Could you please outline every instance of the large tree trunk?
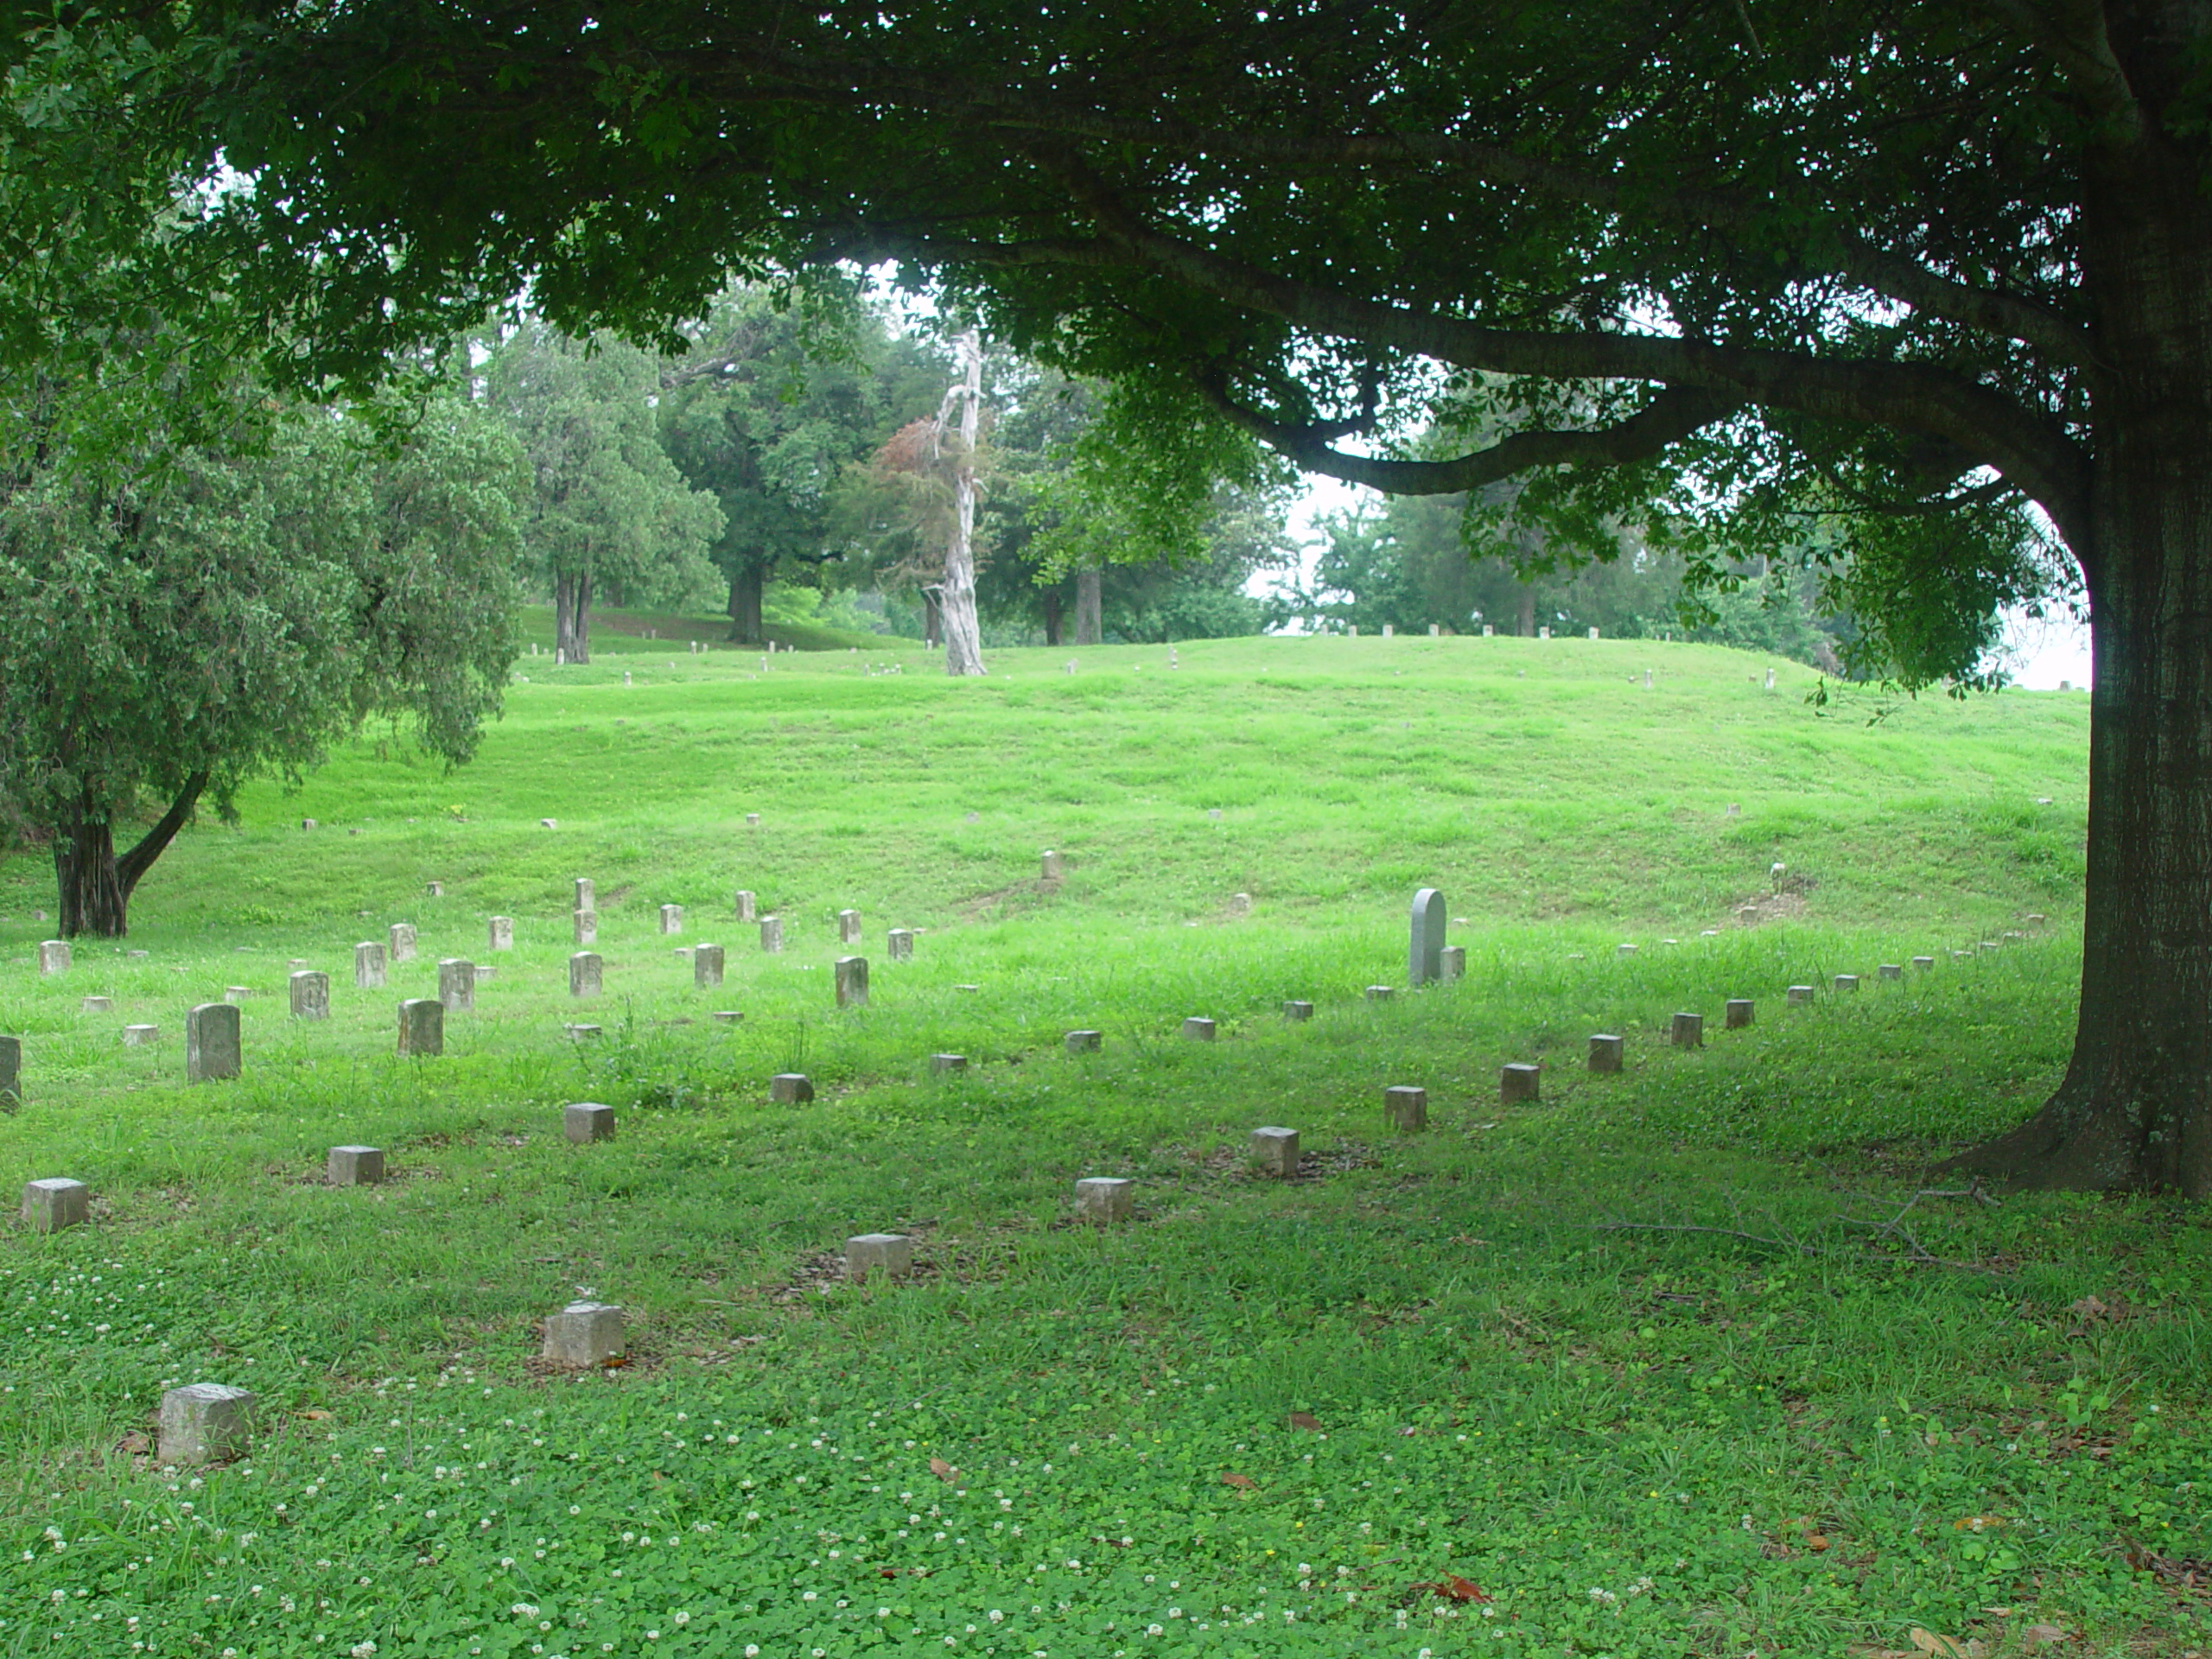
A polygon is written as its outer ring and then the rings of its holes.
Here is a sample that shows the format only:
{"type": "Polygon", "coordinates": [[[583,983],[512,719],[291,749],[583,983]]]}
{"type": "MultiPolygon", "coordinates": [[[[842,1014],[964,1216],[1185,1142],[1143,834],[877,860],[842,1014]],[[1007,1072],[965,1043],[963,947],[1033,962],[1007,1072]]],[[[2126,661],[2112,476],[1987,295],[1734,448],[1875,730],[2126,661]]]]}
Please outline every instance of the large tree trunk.
{"type": "Polygon", "coordinates": [[[1519,599],[1516,631],[1518,637],[1533,638],[1535,632],[1535,597],[1533,590],[1524,587],[1519,599]]]}
{"type": "Polygon", "coordinates": [[[105,813],[86,802],[54,829],[54,848],[58,893],[58,931],[61,937],[122,938],[127,933],[127,904],[137,885],[188,820],[209,778],[207,773],[193,774],[162,818],[129,853],[118,858],[113,848],[111,821],[105,813]]]}
{"type": "Polygon", "coordinates": [[[1056,586],[1041,589],[1039,594],[1040,609],[1047,647],[1056,647],[1063,644],[1063,606],[1061,594],[1056,586]]]}
{"type": "Polygon", "coordinates": [[[1078,645],[1095,645],[1103,643],[1103,601],[1101,572],[1096,566],[1080,568],[1077,573],[1077,595],[1075,618],[1075,643],[1078,645]]]}
{"type": "Polygon", "coordinates": [[[982,347],[973,330],[963,334],[958,343],[964,372],[959,395],[961,448],[954,471],[955,520],[948,547],[940,599],[949,676],[982,676],[986,672],[981,658],[980,628],[976,600],[973,535],[976,500],[976,457],[980,432],[982,347]]]}
{"type": "Polygon", "coordinates": [[[2076,547],[2090,590],[2094,662],[2082,977],[2075,1047],[2057,1092],[2025,1126],[1953,1161],[2023,1185],[2110,1190],[2169,1190],[2212,1198],[2212,226],[2196,169],[2178,158],[2135,156],[2091,191],[2085,239],[2101,321],[2088,548],[2076,547]]]}
{"type": "Polygon", "coordinates": [[[575,575],[559,575],[556,579],[556,646],[569,664],[589,663],[588,620],[592,581],[589,572],[575,575]]]}
{"type": "Polygon", "coordinates": [[[761,560],[748,556],[741,559],[731,575],[728,610],[732,624],[729,638],[734,642],[760,644],[766,639],[762,618],[762,603],[765,587],[765,564],[761,560]]]}

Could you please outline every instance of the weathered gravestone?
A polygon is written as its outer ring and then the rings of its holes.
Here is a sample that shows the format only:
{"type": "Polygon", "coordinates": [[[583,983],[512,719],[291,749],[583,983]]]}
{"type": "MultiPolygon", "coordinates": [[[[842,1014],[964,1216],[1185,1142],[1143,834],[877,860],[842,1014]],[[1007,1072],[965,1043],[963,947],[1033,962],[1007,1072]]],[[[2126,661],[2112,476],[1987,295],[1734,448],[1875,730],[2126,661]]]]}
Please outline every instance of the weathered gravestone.
{"type": "Polygon", "coordinates": [[[164,1465],[188,1465],[235,1459],[247,1451],[257,1400],[250,1390],[210,1382],[200,1382],[166,1390],[161,1397],[156,1459],[164,1465]]]}
{"type": "Polygon", "coordinates": [[[615,1135],[616,1118],[613,1106],[596,1103],[571,1103],[563,1107],[563,1133],[567,1141],[575,1145],[612,1140],[615,1135]]]}
{"type": "Polygon", "coordinates": [[[488,944],[490,950],[496,952],[512,950],[513,946],[513,918],[504,916],[493,916],[488,918],[488,944]]]}
{"type": "Polygon", "coordinates": [[[448,1012],[459,1012],[473,1010],[476,976],[474,964],[466,958],[445,958],[438,963],[439,982],[438,1000],[448,1012]]]}
{"type": "Polygon", "coordinates": [[[1282,1012],[1287,1020],[1293,1022],[1303,1022],[1312,1020],[1315,1005],[1311,1001],[1303,1000],[1287,1000],[1282,1006],[1282,1012]]]}
{"type": "Polygon", "coordinates": [[[327,974],[318,971],[302,971],[291,974],[289,979],[290,1017],[302,1020],[319,1020],[328,1019],[330,1011],[330,979],[327,974]]]}
{"type": "Polygon", "coordinates": [[[620,1306],[579,1300],[545,1318],[542,1358],[563,1368],[581,1370],[601,1365],[626,1353],[625,1315],[620,1306]]]}
{"type": "Polygon", "coordinates": [[[327,1156],[326,1179],[332,1185],[370,1185],[382,1183],[385,1177],[385,1158],[382,1149],[364,1146],[340,1146],[331,1147],[327,1156]]]}
{"type": "Polygon", "coordinates": [[[1815,1000],[1815,988],[1808,985],[1793,985],[1787,988],[1786,995],[1787,1003],[1791,1006],[1809,1006],[1815,1000]]]}
{"type": "Polygon", "coordinates": [[[416,960],[417,953],[416,929],[413,924],[397,923],[390,925],[388,931],[391,962],[395,964],[416,960]]]}
{"type": "Polygon", "coordinates": [[[747,924],[757,923],[756,894],[747,890],[739,890],[735,896],[735,919],[747,924]]]}
{"type": "Polygon", "coordinates": [[[123,1027],[122,1039],[124,1046],[152,1046],[158,1041],[159,1027],[149,1024],[131,1024],[123,1027]]]}
{"type": "Polygon", "coordinates": [[[965,1056],[952,1053],[935,1053],[931,1058],[930,1067],[932,1076],[960,1075],[966,1071],[969,1064],[965,1056]]]}
{"type": "Polygon", "coordinates": [[[241,1073],[240,1018],[237,1006],[226,1002],[197,1005],[188,1013],[186,1025],[187,1049],[186,1067],[187,1081],[195,1083],[237,1078],[241,1073]]]}
{"type": "Polygon", "coordinates": [[[1751,1027],[1754,1024],[1755,1005],[1751,999],[1729,999],[1725,1005],[1724,1026],[1726,1029],[1738,1029],[1751,1027]]]}
{"type": "Polygon", "coordinates": [[[809,1077],[801,1073],[781,1073],[772,1077],[770,1086],[771,1101],[777,1103],[804,1103],[814,1100],[814,1091],[809,1077]]]}
{"type": "Polygon", "coordinates": [[[780,953],[784,947],[784,935],[782,924],[779,918],[771,915],[761,918],[760,925],[760,934],[762,950],[766,953],[780,953]]]}
{"type": "Polygon", "coordinates": [[[873,1233],[848,1238],[844,1253],[847,1276],[855,1282],[863,1282],[872,1274],[887,1278],[909,1276],[912,1269],[913,1240],[904,1235],[873,1233]]]}
{"type": "Polygon", "coordinates": [[[22,1221],[35,1231],[50,1233],[72,1226],[84,1224],[89,1220],[89,1188],[82,1182],[66,1178],[44,1178],[28,1181],[23,1191],[21,1210],[22,1221]]]}
{"type": "Polygon", "coordinates": [[[593,878],[574,878],[572,909],[588,912],[595,911],[595,885],[593,878]]]}
{"type": "Polygon", "coordinates": [[[1062,855],[1057,850],[1047,849],[1040,854],[1040,880],[1048,882],[1060,881],[1064,877],[1064,862],[1062,855]]]}
{"type": "Polygon", "coordinates": [[[598,952],[581,951],[571,955],[569,960],[569,991],[572,997],[588,997],[601,995],[603,981],[603,959],[598,952]]]}
{"type": "Polygon", "coordinates": [[[1916,956],[1911,958],[1911,965],[1919,971],[1930,971],[1936,964],[1936,959],[1931,956],[1916,956]]]}
{"type": "Polygon", "coordinates": [[[1265,1125],[1252,1131],[1249,1142],[1254,1159],[1268,1174],[1282,1179],[1294,1179],[1299,1173],[1300,1154],[1300,1137],[1297,1129],[1265,1125]]]}
{"type": "Polygon", "coordinates": [[[1187,1018],[1182,1022],[1181,1035],[1187,1039],[1206,1042],[1215,1041],[1217,1031],[1217,1022],[1211,1018],[1194,1016],[1187,1018]]]}
{"type": "Polygon", "coordinates": [[[50,940],[41,943],[37,948],[37,962],[40,973],[44,976],[67,971],[72,965],[72,947],[67,940],[50,940]]]}
{"type": "Polygon", "coordinates": [[[1541,1096],[1541,1067],[1529,1063],[1511,1063],[1503,1067],[1501,1077],[1500,1100],[1506,1104],[1538,1101],[1541,1096]]]}
{"type": "Polygon", "coordinates": [[[597,916],[595,910],[579,909],[572,912],[573,943],[579,946],[588,946],[596,944],[597,916]]]}
{"type": "Polygon", "coordinates": [[[1878,971],[1879,978],[1883,980],[1901,980],[1904,974],[1903,965],[1897,963],[1883,963],[1878,965],[1878,971]]]}
{"type": "Polygon", "coordinates": [[[1465,947],[1446,945],[1439,952],[1440,978],[1445,982],[1455,982],[1464,978],[1465,964],[1465,947]]]}
{"type": "Polygon", "coordinates": [[[1670,1042],[1677,1048],[1695,1048],[1702,1046],[1703,1022],[1701,1014],[1686,1012],[1677,1012],[1671,1017],[1669,1031],[1670,1042]]]}
{"type": "Polygon", "coordinates": [[[1617,1074],[1622,1071],[1624,1052],[1624,1039],[1618,1034],[1597,1033],[1588,1039],[1587,1068],[1592,1073],[1617,1074]]]}
{"type": "Polygon", "coordinates": [[[1427,1123],[1426,1089],[1405,1084],[1385,1087],[1383,1096],[1386,1116],[1392,1127],[1404,1133],[1426,1129],[1427,1123]]]}
{"type": "Polygon", "coordinates": [[[397,1007],[397,1053],[402,1057],[426,1058],[442,1056],[444,1006],[439,1000],[424,998],[403,1001],[397,1007]]]}
{"type": "Polygon", "coordinates": [[[1101,1224],[1115,1224],[1128,1219],[1133,1212],[1134,1185],[1129,1179],[1113,1178],[1084,1178],[1075,1182],[1075,1197],[1078,1215],[1082,1219],[1101,1224]]]}
{"type": "Polygon", "coordinates": [[[838,937],[841,943],[849,944],[859,942],[862,936],[862,923],[861,912],[855,909],[844,909],[837,913],[838,937]]]}
{"type": "Polygon", "coordinates": [[[889,958],[894,961],[910,960],[913,957],[915,935],[911,929],[892,929],[887,935],[887,945],[889,958]]]}
{"type": "Polygon", "coordinates": [[[1416,892],[1412,901],[1408,960],[1408,982],[1417,988],[1440,979],[1442,972],[1440,955],[1445,944],[1448,908],[1444,896],[1438,889],[1424,887],[1416,892]]]}
{"type": "Polygon", "coordinates": [[[115,1005],[113,998],[101,994],[84,996],[80,1001],[80,1012],[105,1014],[114,1012],[115,1005]]]}
{"type": "Polygon", "coordinates": [[[1834,977],[1834,988],[1839,992],[1855,992],[1859,987],[1859,976],[1855,975],[1840,974],[1834,977]]]}
{"type": "Polygon", "coordinates": [[[386,982],[386,949],[382,943],[369,941],[356,944],[353,955],[356,988],[363,989],[384,988],[386,982]]]}
{"type": "Polygon", "coordinates": [[[725,949],[718,944],[702,944],[694,948],[692,955],[695,985],[702,988],[719,986],[724,979],[725,949]]]}
{"type": "Polygon", "coordinates": [[[21,1071],[21,1039],[11,1035],[0,1035],[0,1101],[20,1103],[22,1098],[21,1071]]]}
{"type": "Polygon", "coordinates": [[[1065,1036],[1064,1044],[1066,1052],[1071,1053],[1100,1052],[1103,1042],[1103,1033],[1096,1030],[1083,1029],[1069,1031],[1065,1036]]]}
{"type": "Polygon", "coordinates": [[[868,1002],[868,974],[867,959],[858,956],[838,957],[834,964],[836,999],[838,1007],[867,1007],[868,1002]]]}
{"type": "Polygon", "coordinates": [[[1394,997],[1395,988],[1387,984],[1376,983],[1366,987],[1364,993],[1366,1000],[1374,1002],[1388,1001],[1394,997]]]}
{"type": "Polygon", "coordinates": [[[683,924],[683,908],[681,905],[664,904],[659,908],[659,931],[664,936],[681,933],[683,924]]]}

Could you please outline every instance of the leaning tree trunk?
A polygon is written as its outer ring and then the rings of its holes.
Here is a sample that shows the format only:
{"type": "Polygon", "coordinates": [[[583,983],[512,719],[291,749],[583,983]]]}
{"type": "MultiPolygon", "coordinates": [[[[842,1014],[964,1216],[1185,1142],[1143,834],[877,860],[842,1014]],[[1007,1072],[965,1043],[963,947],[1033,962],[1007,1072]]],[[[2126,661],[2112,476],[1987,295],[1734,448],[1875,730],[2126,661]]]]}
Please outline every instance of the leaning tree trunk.
{"type": "Polygon", "coordinates": [[[1077,594],[1075,620],[1075,643],[1078,645],[1095,645],[1103,643],[1103,602],[1101,571],[1094,565],[1079,569],[1077,574],[1077,594]]]}
{"type": "Polygon", "coordinates": [[[2212,226],[2194,166],[2158,167],[2155,159],[2101,181],[2084,225],[2101,321],[2088,548],[2077,548],[2089,590],[2094,660],[2082,976],[2075,1048],[2059,1090],[2027,1125],[1953,1161],[2022,1185],[2106,1190],[2169,1190],[2212,1198],[2212,226]]]}
{"type": "Polygon", "coordinates": [[[556,577],[556,646],[569,664],[589,663],[588,619],[592,580],[588,572],[574,575],[560,575],[556,577]]]}
{"type": "Polygon", "coordinates": [[[964,372],[962,385],[955,391],[960,401],[960,448],[953,472],[955,520],[948,546],[940,597],[948,674],[955,677],[983,675],[986,671],[981,657],[980,630],[976,596],[973,537],[976,501],[976,460],[980,432],[982,351],[978,336],[971,329],[961,336],[959,346],[964,372]]]}
{"type": "Polygon", "coordinates": [[[55,828],[53,845],[58,889],[58,931],[61,937],[122,938],[127,933],[127,906],[137,885],[188,820],[209,778],[206,772],[191,775],[164,815],[130,852],[118,858],[113,848],[111,821],[106,812],[87,799],[55,828]]]}
{"type": "Polygon", "coordinates": [[[732,624],[729,638],[734,642],[759,644],[765,639],[762,611],[766,570],[762,562],[748,556],[741,560],[731,575],[728,610],[732,624]]]}

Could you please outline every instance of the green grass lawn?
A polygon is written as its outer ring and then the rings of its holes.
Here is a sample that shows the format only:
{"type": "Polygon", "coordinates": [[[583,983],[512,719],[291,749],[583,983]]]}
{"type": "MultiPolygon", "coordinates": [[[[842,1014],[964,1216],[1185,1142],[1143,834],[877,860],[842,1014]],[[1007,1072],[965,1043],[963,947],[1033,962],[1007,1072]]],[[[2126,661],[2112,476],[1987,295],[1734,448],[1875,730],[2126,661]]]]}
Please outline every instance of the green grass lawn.
{"type": "Polygon", "coordinates": [[[70,973],[41,982],[31,963],[51,875],[29,854],[0,868],[0,1028],[23,1037],[26,1101],[0,1124],[0,1176],[88,1180],[92,1226],[0,1234],[1,1655],[848,1656],[1714,1655],[1969,1651],[2178,1655],[2205,1646],[2208,1232],[2202,1211],[2162,1202],[1920,1196],[1942,1152],[2018,1120],[2054,1083],[2071,1039],[2087,709],[2079,696],[1808,705],[1807,671],[1721,650],[1624,642],[1359,639],[994,653],[990,679],[949,683],[909,641],[760,658],[633,647],[582,670],[531,658],[477,764],[449,775],[372,743],[182,837],[139,892],[129,947],[80,940],[70,973]],[[251,1453],[221,1467],[161,1469],[146,1442],[162,1389],[198,1380],[254,1388],[264,1414],[251,1453]],[[497,965],[435,1061],[393,1056],[394,1007],[455,954],[497,965]],[[538,1363],[537,1320],[585,1294],[627,1310],[631,1363],[570,1376],[538,1363]],[[1420,884],[1447,893],[1467,978],[1372,1002],[1364,987],[1403,980],[1406,906],[1420,884]],[[183,1085],[184,1011],[244,986],[245,1077],[183,1085]],[[566,995],[571,879],[596,880],[607,993],[588,1006],[566,995]],[[836,1270],[845,1237],[882,1230],[918,1241],[912,1281],[853,1286],[836,1270]],[[423,953],[374,992],[353,988],[351,945],[414,922],[423,953]],[[835,1007],[836,912],[862,912],[873,1005],[835,1007]],[[1071,1184],[1096,1174],[1136,1181],[1128,1225],[1077,1224],[1071,1184]],[[1294,1181],[1257,1174],[1245,1145],[1259,1124],[1299,1128],[1307,1160],[1294,1181]],[[322,1158],[341,1141],[386,1148],[386,1185],[330,1188],[322,1158]],[[286,1017],[291,958],[334,976],[327,1023],[286,1017]],[[568,1145],[563,1103],[613,1104],[614,1141],[568,1145]],[[1428,1130],[1391,1132],[1382,1088],[1426,1087],[1428,1130]],[[780,956],[733,918],[740,887],[786,924],[780,956]],[[1542,1062],[1541,1101],[1500,1105],[1502,1064],[1542,1062]],[[701,990],[677,945],[724,944],[727,983],[701,990]],[[1593,1031],[1629,1039],[1620,1077],[1583,1069],[1593,1031]],[[1676,1009],[1707,1015],[1702,1051],[1666,1046],[1676,1009]],[[811,1105],[770,1105],[771,1074],[810,1075],[811,1105]],[[490,915],[516,918],[516,949],[486,952],[490,915]],[[1728,996],[1756,999],[1751,1029],[1719,1029],[1728,996]],[[889,927],[920,930],[913,961],[887,960],[889,927]]]}

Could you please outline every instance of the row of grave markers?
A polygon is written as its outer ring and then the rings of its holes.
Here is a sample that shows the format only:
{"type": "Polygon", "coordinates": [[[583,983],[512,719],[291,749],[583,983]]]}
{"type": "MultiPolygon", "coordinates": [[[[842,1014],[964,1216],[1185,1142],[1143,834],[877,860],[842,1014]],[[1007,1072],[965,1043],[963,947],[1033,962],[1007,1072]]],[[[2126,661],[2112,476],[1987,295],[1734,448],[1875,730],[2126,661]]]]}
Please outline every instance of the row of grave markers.
{"type": "MultiPolygon", "coordinates": [[[[257,1402],[251,1390],[201,1382],[165,1391],[161,1402],[158,1458],[164,1464],[182,1465],[235,1457],[246,1450],[257,1402]]],[[[578,1300],[548,1316],[543,1323],[542,1358],[556,1365],[583,1370],[620,1358],[626,1351],[626,1315],[620,1305],[578,1300]]],[[[1465,951],[1444,944],[1445,907],[1441,893],[1424,887],[1414,897],[1409,938],[1409,976],[1416,985],[1461,977],[1465,951]]],[[[90,1221],[90,1192],[85,1183],[63,1177],[28,1182],[22,1198],[22,1219],[35,1230],[50,1232],[90,1221]]],[[[868,1233],[848,1238],[842,1257],[849,1279],[905,1278],[913,1271],[914,1240],[906,1234],[868,1233]]],[[[195,1008],[188,1025],[189,1051],[201,1067],[238,1069],[238,1009],[224,1002],[195,1008]]],[[[1102,1225],[1126,1222],[1134,1216],[1134,1182],[1125,1178],[1084,1177],[1074,1183],[1077,1216],[1102,1225]]],[[[1267,1124],[1249,1132],[1254,1160],[1272,1176],[1294,1179],[1300,1170],[1300,1133],[1294,1128],[1267,1124]]],[[[349,1144],[328,1150],[325,1176],[332,1185],[378,1185],[387,1174],[383,1149],[349,1144]]],[[[573,1144],[589,1145],[614,1138],[616,1114],[603,1103],[573,1103],[563,1108],[563,1136],[573,1144]]],[[[1416,1085],[1393,1084],[1382,1090],[1383,1112],[1393,1128],[1410,1134],[1427,1128],[1427,1090],[1416,1085]]],[[[1539,1100],[1541,1067],[1515,1061],[1501,1070],[1501,1104],[1539,1100]]],[[[1586,1065],[1592,1073],[1619,1073],[1626,1042],[1618,1033],[1596,1033],[1590,1038],[1586,1065]]],[[[1685,1010],[1671,1016],[1668,1039],[1678,1049],[1703,1046],[1703,1015],[1685,1010]]],[[[784,1073],[770,1080],[771,1100],[800,1104],[814,1099],[813,1085],[804,1074],[784,1073]]],[[[410,1009],[441,1031],[444,1003],[423,998],[401,1005],[402,1049],[408,1052],[410,1009]]],[[[1752,1025],[1756,1005],[1748,998],[1730,998],[1724,1006],[1726,1029],[1752,1025]]],[[[1070,1053],[1096,1052],[1103,1046],[1103,1033],[1085,1028],[1067,1033],[1063,1042],[1070,1053]]],[[[1214,1041],[1218,1024],[1209,1017],[1191,1016],[1181,1029],[1189,1040],[1214,1041]]],[[[965,1072],[965,1057],[937,1053],[930,1062],[933,1076],[965,1072]]],[[[1311,1020],[1313,1003],[1294,999],[1282,1010],[1293,1022],[1311,1020]]],[[[1814,1001],[1814,987],[1796,984],[1786,991],[1793,1007],[1814,1001]]],[[[1838,992],[1856,991],[1859,976],[1838,974],[1833,982],[1838,992]]],[[[1885,963],[1878,969],[1882,979],[1901,979],[1904,965],[1885,963]]],[[[1982,941],[1974,951],[1954,950],[1955,959],[2000,948],[1997,941],[1982,941]]],[[[1369,1000],[1388,1000],[1395,987],[1369,986],[1369,1000]]],[[[1930,971],[1935,957],[1911,957],[1915,969],[1930,971]]]]}

